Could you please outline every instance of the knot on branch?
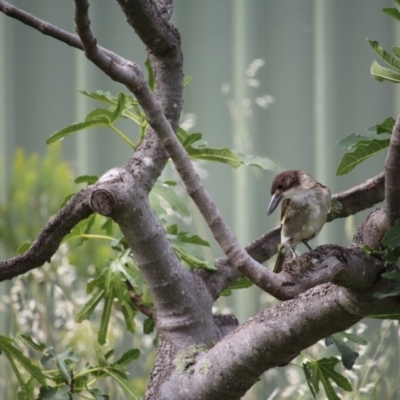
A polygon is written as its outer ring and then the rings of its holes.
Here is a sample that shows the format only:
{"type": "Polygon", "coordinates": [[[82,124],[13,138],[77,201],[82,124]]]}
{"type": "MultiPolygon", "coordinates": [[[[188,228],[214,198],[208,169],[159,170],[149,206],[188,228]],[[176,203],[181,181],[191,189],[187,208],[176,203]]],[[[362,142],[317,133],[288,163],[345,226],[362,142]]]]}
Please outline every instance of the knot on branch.
{"type": "Polygon", "coordinates": [[[286,260],[283,266],[282,276],[284,277],[279,295],[280,300],[285,300],[293,298],[308,289],[324,283],[331,282],[354,291],[362,291],[371,288],[376,282],[376,278],[381,273],[382,267],[381,261],[365,254],[360,248],[349,249],[334,245],[325,245],[318,247],[313,251],[296,258],[290,258],[286,260]]]}
{"type": "MultiPolygon", "coordinates": [[[[313,251],[302,255],[296,258],[286,258],[283,267],[283,271],[290,277],[292,282],[302,280],[316,274],[318,270],[329,268],[330,270],[340,264],[345,264],[347,261],[345,253],[346,249],[333,245],[324,245],[318,247],[313,251]],[[333,263],[333,259],[337,260],[333,263]]],[[[331,271],[331,275],[335,272],[331,271]]]]}

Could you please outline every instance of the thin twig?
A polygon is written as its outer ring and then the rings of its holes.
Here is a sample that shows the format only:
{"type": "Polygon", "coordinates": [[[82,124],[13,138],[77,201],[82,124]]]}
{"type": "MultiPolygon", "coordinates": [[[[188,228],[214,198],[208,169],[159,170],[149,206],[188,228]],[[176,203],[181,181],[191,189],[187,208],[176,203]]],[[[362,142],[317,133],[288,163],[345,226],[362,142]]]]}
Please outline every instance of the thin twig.
{"type": "MultiPolygon", "coordinates": [[[[3,0],[0,0],[0,11],[4,13],[7,16],[15,19],[31,27],[45,35],[52,37],[72,47],[82,50],[84,49],[82,42],[78,36],[53,25],[48,22],[37,17],[3,0]]],[[[128,61],[117,54],[105,48],[100,47],[101,51],[117,63],[121,65],[126,63],[128,61]]]]}
{"type": "Polygon", "coordinates": [[[143,304],[140,295],[138,294],[130,283],[130,282],[126,281],[126,285],[128,290],[129,295],[134,306],[146,316],[149,318],[153,319],[154,315],[154,313],[153,309],[143,304]]]}

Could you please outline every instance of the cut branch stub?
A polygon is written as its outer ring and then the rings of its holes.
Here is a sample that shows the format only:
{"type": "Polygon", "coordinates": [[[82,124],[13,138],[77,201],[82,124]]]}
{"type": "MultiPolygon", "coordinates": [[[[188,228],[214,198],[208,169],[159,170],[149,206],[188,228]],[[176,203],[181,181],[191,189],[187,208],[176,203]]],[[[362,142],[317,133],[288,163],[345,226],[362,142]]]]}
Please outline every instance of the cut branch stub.
{"type": "Polygon", "coordinates": [[[98,182],[94,186],[92,193],[90,197],[89,204],[93,210],[101,215],[109,217],[114,213],[117,205],[117,200],[115,196],[112,192],[114,188],[113,183],[125,182],[123,177],[125,172],[122,168],[115,168],[108,171],[103,175],[99,178],[98,182]],[[110,185],[110,189],[105,188],[105,186],[110,185]]]}
{"type": "Polygon", "coordinates": [[[93,210],[102,215],[108,217],[112,215],[115,209],[116,204],[116,200],[112,194],[112,193],[107,190],[103,189],[95,189],[92,193],[90,200],[90,205],[93,210]]]}

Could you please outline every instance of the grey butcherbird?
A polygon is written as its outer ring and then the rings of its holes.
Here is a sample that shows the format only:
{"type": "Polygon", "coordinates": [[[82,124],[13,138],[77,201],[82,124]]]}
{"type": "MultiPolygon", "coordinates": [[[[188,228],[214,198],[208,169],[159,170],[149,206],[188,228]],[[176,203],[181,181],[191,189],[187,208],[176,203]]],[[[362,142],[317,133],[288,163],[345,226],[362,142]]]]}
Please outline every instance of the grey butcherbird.
{"type": "Polygon", "coordinates": [[[318,182],[307,173],[300,170],[291,170],[280,173],[276,176],[272,183],[271,192],[272,197],[269,205],[267,214],[270,215],[282,200],[281,211],[281,242],[279,246],[278,255],[274,270],[275,273],[279,273],[282,269],[283,262],[289,250],[292,252],[293,257],[297,257],[295,250],[297,245],[302,242],[312,251],[307,242],[317,236],[322,228],[325,222],[331,206],[331,194],[329,189],[318,182]]]}

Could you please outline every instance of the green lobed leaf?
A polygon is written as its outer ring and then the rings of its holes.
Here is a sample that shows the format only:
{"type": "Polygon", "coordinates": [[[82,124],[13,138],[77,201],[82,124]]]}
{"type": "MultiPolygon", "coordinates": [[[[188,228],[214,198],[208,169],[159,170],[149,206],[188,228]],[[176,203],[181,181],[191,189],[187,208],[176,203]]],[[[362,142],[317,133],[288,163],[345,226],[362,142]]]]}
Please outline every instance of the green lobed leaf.
{"type": "Polygon", "coordinates": [[[104,289],[97,289],[96,291],[84,305],[82,308],[78,313],[75,318],[76,323],[81,323],[84,319],[89,319],[91,315],[92,314],[99,303],[104,297],[105,292],[104,289]]]}
{"type": "Polygon", "coordinates": [[[37,343],[28,335],[24,334],[20,334],[19,337],[24,343],[33,349],[40,352],[43,352],[45,348],[45,344],[41,343],[37,343]]]}
{"type": "Polygon", "coordinates": [[[396,57],[400,58],[400,48],[396,46],[393,46],[392,49],[393,53],[397,56],[396,57]]]}
{"type": "MultiPolygon", "coordinates": [[[[17,379],[18,383],[22,390],[27,396],[29,392],[29,388],[27,384],[23,379],[20,372],[15,363],[13,359],[10,354],[5,352],[6,353],[4,353],[9,362],[12,369],[17,379]]],[[[33,399],[33,396],[30,397],[33,399]]]]}
{"type": "Polygon", "coordinates": [[[177,134],[178,138],[191,158],[218,162],[225,163],[235,168],[239,167],[241,164],[239,157],[231,150],[227,148],[213,148],[207,147],[206,143],[201,143],[202,135],[201,133],[188,133],[183,129],[179,127],[177,134]],[[196,147],[192,146],[197,143],[196,147]]]}
{"type": "Polygon", "coordinates": [[[374,254],[377,254],[378,257],[381,256],[383,261],[385,265],[398,262],[400,258],[400,247],[393,248],[389,247],[382,251],[374,251],[373,255],[374,254]]]}
{"type": "Polygon", "coordinates": [[[340,334],[334,334],[329,338],[331,338],[333,342],[341,354],[341,358],[343,366],[350,371],[354,365],[356,359],[359,357],[359,353],[353,350],[346,344],[340,334]]]}
{"type": "Polygon", "coordinates": [[[178,241],[182,242],[183,243],[193,244],[202,246],[211,247],[210,246],[209,242],[203,239],[197,235],[193,235],[189,236],[189,233],[184,231],[179,231],[178,225],[177,224],[173,224],[166,227],[166,232],[169,236],[170,235],[170,239],[178,239],[178,241]],[[171,237],[172,235],[174,237],[172,238],[171,237]]]}
{"type": "MultiPolygon", "coordinates": [[[[124,94],[125,98],[125,102],[123,110],[121,116],[130,118],[130,119],[139,124],[141,123],[144,117],[143,112],[139,108],[137,100],[127,94],[124,94]]],[[[104,104],[106,104],[112,107],[116,106],[118,102],[118,97],[113,96],[108,92],[99,91],[93,92],[89,92],[82,90],[78,90],[78,92],[104,104]]]]}
{"type": "Polygon", "coordinates": [[[388,279],[390,279],[395,281],[398,283],[400,283],[400,270],[396,269],[393,269],[395,270],[385,272],[381,274],[381,277],[388,279]]]}
{"type": "Polygon", "coordinates": [[[71,399],[70,394],[70,387],[66,385],[64,385],[60,387],[46,387],[42,386],[40,389],[39,398],[41,400],[69,400],[71,399]]]}
{"type": "Polygon", "coordinates": [[[177,224],[166,226],[167,237],[175,253],[179,258],[182,261],[190,268],[201,268],[213,271],[217,269],[212,261],[205,261],[201,258],[201,254],[198,250],[198,246],[210,246],[208,242],[196,235],[191,236],[186,232],[180,231],[177,224]]]}
{"type": "Polygon", "coordinates": [[[102,103],[112,106],[115,106],[117,102],[115,97],[113,96],[108,92],[104,92],[99,90],[95,92],[89,92],[84,90],[80,90],[78,89],[77,91],[82,94],[102,103]]]}
{"type": "Polygon", "coordinates": [[[193,133],[191,134],[187,134],[187,135],[181,142],[182,146],[188,151],[189,151],[191,146],[202,139],[202,134],[200,133],[193,133]]]}
{"type": "Polygon", "coordinates": [[[383,67],[377,62],[374,60],[371,66],[370,71],[370,72],[374,79],[378,80],[380,82],[387,80],[396,83],[400,83],[400,74],[390,69],[383,67]]]}
{"type": "Polygon", "coordinates": [[[28,242],[28,241],[23,243],[18,247],[17,252],[18,255],[24,253],[29,250],[30,246],[31,246],[32,242],[28,242]]]}
{"type": "MultiPolygon", "coordinates": [[[[177,195],[173,189],[168,185],[163,184],[161,181],[157,181],[154,186],[151,193],[162,198],[171,206],[172,210],[178,213],[181,217],[186,218],[190,217],[190,212],[188,207],[188,203],[177,195]]],[[[154,205],[154,198],[153,203],[154,205]]],[[[151,197],[150,200],[151,202],[151,197]]]]}
{"type": "Polygon", "coordinates": [[[76,225],[72,228],[71,232],[63,238],[62,243],[63,243],[70,241],[74,241],[75,246],[80,246],[87,238],[84,237],[87,226],[89,222],[88,218],[81,221],[76,225]]]}
{"type": "Polygon", "coordinates": [[[17,400],[35,400],[34,396],[32,392],[32,391],[29,393],[25,391],[19,391],[17,395],[17,400]]]}
{"type": "Polygon", "coordinates": [[[112,357],[115,353],[115,349],[111,349],[109,350],[104,354],[104,358],[107,360],[112,357]]]}
{"type": "Polygon", "coordinates": [[[356,146],[360,141],[366,140],[366,138],[356,133],[352,133],[347,136],[343,138],[336,142],[336,146],[338,146],[343,149],[349,150],[356,146]]]}
{"type": "Polygon", "coordinates": [[[105,231],[108,236],[112,236],[113,235],[114,227],[114,221],[110,218],[106,218],[105,222],[100,226],[100,229],[105,231]]]}
{"type": "Polygon", "coordinates": [[[124,353],[115,363],[121,366],[125,366],[129,364],[133,361],[139,358],[141,353],[139,349],[130,349],[124,353]]]}
{"type": "Polygon", "coordinates": [[[253,281],[252,283],[248,278],[244,277],[243,277],[241,278],[240,278],[235,282],[229,286],[220,293],[222,297],[223,296],[231,296],[232,294],[232,290],[236,290],[250,287],[253,285],[253,281]]]}
{"type": "MultiPolygon", "coordinates": [[[[132,333],[135,333],[136,329],[136,326],[134,318],[136,314],[136,309],[134,309],[134,305],[125,303],[121,303],[121,301],[120,301],[120,305],[122,314],[123,314],[127,330],[132,333]]],[[[118,296],[118,300],[121,300],[119,298],[118,296]]]]}
{"type": "Polygon", "coordinates": [[[168,214],[166,209],[161,205],[162,199],[159,195],[155,194],[156,193],[152,190],[149,195],[149,199],[150,205],[155,214],[160,218],[168,214]]]}
{"type": "Polygon", "coordinates": [[[113,124],[121,115],[123,111],[125,106],[126,96],[124,93],[119,93],[118,95],[116,104],[114,110],[109,110],[102,108],[97,108],[88,113],[85,119],[85,122],[92,121],[97,121],[105,126],[109,126],[113,124]]]}
{"type": "Polygon", "coordinates": [[[209,147],[193,148],[188,152],[191,158],[202,160],[225,163],[235,168],[239,167],[241,164],[239,157],[233,152],[227,148],[207,148],[209,147]]]}
{"type": "Polygon", "coordinates": [[[189,252],[186,251],[184,246],[182,245],[176,245],[172,244],[172,247],[176,255],[183,261],[187,264],[189,268],[200,268],[205,269],[211,271],[217,271],[217,269],[212,261],[205,261],[195,256],[189,252]]]}
{"type": "Polygon", "coordinates": [[[374,125],[366,130],[367,133],[373,134],[377,134],[377,135],[386,133],[391,134],[395,123],[395,120],[391,117],[387,117],[382,123],[374,125]]]}
{"type": "Polygon", "coordinates": [[[81,175],[74,180],[74,182],[78,184],[81,183],[86,183],[89,185],[96,183],[98,181],[99,177],[95,175],[81,175]]]}
{"type": "Polygon", "coordinates": [[[381,241],[383,245],[394,248],[399,247],[400,247],[400,220],[396,220],[394,226],[389,229],[388,230],[385,234],[381,241]]]}
{"type": "Polygon", "coordinates": [[[252,286],[253,284],[253,282],[247,278],[246,277],[242,277],[228,287],[228,289],[232,289],[233,290],[247,288],[252,286]]]}
{"type": "Polygon", "coordinates": [[[125,250],[129,248],[129,246],[125,238],[123,237],[121,237],[121,238],[113,240],[110,244],[110,246],[116,251],[120,251],[118,252],[125,250]]]}
{"type": "Polygon", "coordinates": [[[100,345],[102,345],[106,343],[108,328],[111,316],[112,308],[113,303],[114,299],[113,287],[111,287],[109,292],[108,293],[105,297],[105,299],[104,306],[101,318],[100,325],[98,332],[97,340],[100,345]]]}
{"type": "Polygon", "coordinates": [[[117,103],[116,107],[112,113],[112,118],[111,123],[115,122],[122,114],[124,110],[127,96],[124,93],[120,92],[117,97],[117,103]]]}
{"type": "Polygon", "coordinates": [[[109,395],[105,393],[99,389],[98,388],[95,388],[91,389],[87,389],[89,393],[93,396],[95,400],[110,400],[109,395]]]}
{"type": "Polygon", "coordinates": [[[85,119],[85,122],[89,121],[101,123],[102,125],[106,126],[110,125],[112,120],[113,120],[113,114],[111,110],[106,109],[98,107],[94,109],[88,113],[85,119]]]}
{"type": "Polygon", "coordinates": [[[46,348],[44,354],[41,358],[41,364],[47,367],[50,361],[55,361],[60,372],[62,376],[65,380],[70,381],[71,379],[71,368],[70,364],[75,363],[79,361],[78,355],[71,350],[73,349],[68,349],[63,352],[58,354],[51,348],[46,348]]]}
{"type": "Polygon", "coordinates": [[[343,157],[336,172],[337,176],[343,175],[348,173],[352,170],[358,165],[370,157],[386,149],[389,145],[390,139],[381,140],[375,139],[370,140],[366,140],[358,142],[354,151],[346,153],[343,157]]]}
{"type": "Polygon", "coordinates": [[[90,233],[92,228],[94,225],[96,218],[97,214],[95,213],[94,213],[89,217],[87,218],[87,222],[86,226],[84,230],[84,234],[88,234],[90,233]]]}
{"type": "Polygon", "coordinates": [[[375,297],[380,299],[388,297],[397,296],[400,294],[400,271],[396,269],[391,271],[385,272],[381,275],[381,277],[392,280],[395,282],[389,286],[389,291],[387,292],[379,292],[374,294],[374,298],[375,297]]]}
{"type": "Polygon", "coordinates": [[[388,64],[393,67],[393,68],[399,72],[400,72],[400,60],[394,57],[389,53],[381,47],[377,41],[369,40],[367,41],[375,52],[377,54],[388,64]]]}
{"type": "Polygon", "coordinates": [[[90,377],[88,373],[84,374],[81,374],[73,379],[74,387],[74,392],[76,393],[80,393],[87,390],[87,384],[89,383],[89,379],[90,377]]]}
{"type": "Polygon", "coordinates": [[[126,249],[119,257],[112,261],[106,272],[106,278],[105,289],[108,290],[111,284],[114,285],[115,289],[119,291],[118,296],[123,292],[126,294],[126,298],[128,298],[126,287],[124,282],[128,281],[132,287],[138,287],[137,280],[139,279],[139,275],[137,271],[135,263],[130,253],[130,249],[126,249]]]}
{"type": "Polygon", "coordinates": [[[203,239],[197,235],[192,235],[190,236],[189,237],[187,232],[181,232],[183,231],[179,232],[178,237],[181,242],[184,243],[192,244],[201,246],[210,247],[210,246],[209,242],[203,239]]]}
{"type": "Polygon", "coordinates": [[[17,361],[33,378],[43,385],[46,385],[46,377],[43,373],[39,367],[32,363],[32,361],[28,358],[17,348],[13,344],[14,340],[6,336],[0,335],[0,351],[4,353],[7,357],[11,357],[12,359],[17,361]]]}
{"type": "Polygon", "coordinates": [[[400,283],[397,283],[390,285],[390,288],[388,292],[380,292],[374,293],[374,297],[381,299],[388,297],[395,297],[400,295],[400,283]]]}
{"type": "Polygon", "coordinates": [[[57,131],[53,134],[47,139],[46,144],[51,144],[56,142],[69,136],[74,133],[81,131],[81,130],[104,126],[104,123],[102,123],[96,120],[88,120],[90,121],[85,120],[84,122],[80,122],[72,124],[62,129],[57,131]]]}
{"type": "MultiPolygon", "coordinates": [[[[120,118],[126,107],[127,96],[123,93],[119,93],[116,102],[114,110],[109,110],[102,108],[97,108],[88,113],[85,119],[85,121],[72,124],[52,134],[46,142],[46,144],[51,144],[66,137],[85,129],[90,129],[98,127],[111,127],[115,132],[115,127],[113,127],[113,123],[119,118],[120,118]]],[[[123,140],[129,141],[125,136],[123,140]]]]}
{"type": "Polygon", "coordinates": [[[240,161],[243,165],[250,166],[254,166],[260,168],[264,170],[274,170],[276,169],[276,165],[273,161],[268,158],[264,157],[251,155],[247,155],[237,151],[238,150],[233,150],[233,151],[238,157],[240,161]]]}
{"type": "Polygon", "coordinates": [[[314,399],[316,399],[316,394],[319,393],[319,385],[317,384],[315,388],[314,386],[315,382],[314,382],[312,373],[310,369],[306,364],[307,363],[303,363],[302,365],[306,380],[311,393],[314,399]]]}
{"type": "Polygon", "coordinates": [[[140,397],[137,390],[121,371],[122,370],[112,367],[105,367],[101,369],[108,374],[110,376],[117,382],[124,392],[127,397],[128,400],[136,400],[140,397]]]}
{"type": "Polygon", "coordinates": [[[391,16],[397,20],[400,21],[400,11],[396,8],[383,8],[382,11],[391,16]]]}
{"type": "Polygon", "coordinates": [[[303,370],[307,370],[306,378],[309,383],[309,386],[312,386],[317,394],[319,390],[319,382],[323,385],[326,395],[329,400],[340,400],[340,399],[335,392],[330,380],[334,381],[338,386],[347,391],[352,391],[352,388],[349,382],[345,377],[334,370],[335,365],[340,361],[334,357],[329,358],[323,358],[319,360],[311,361],[303,364],[303,370]]]}
{"type": "Polygon", "coordinates": [[[148,318],[147,317],[144,321],[143,327],[143,331],[145,334],[149,334],[154,331],[155,326],[155,322],[154,319],[148,318]]]}

